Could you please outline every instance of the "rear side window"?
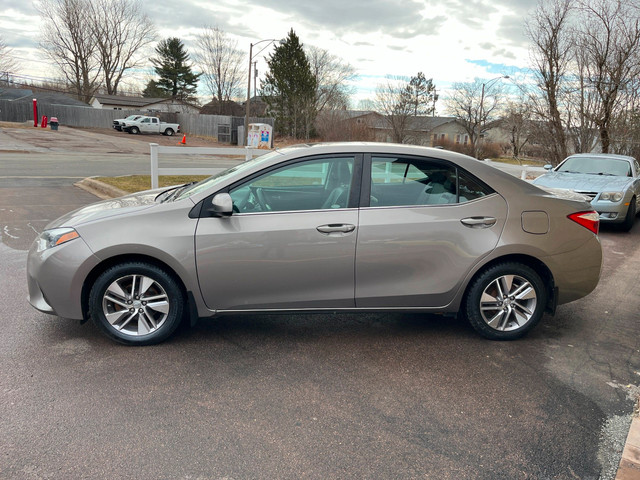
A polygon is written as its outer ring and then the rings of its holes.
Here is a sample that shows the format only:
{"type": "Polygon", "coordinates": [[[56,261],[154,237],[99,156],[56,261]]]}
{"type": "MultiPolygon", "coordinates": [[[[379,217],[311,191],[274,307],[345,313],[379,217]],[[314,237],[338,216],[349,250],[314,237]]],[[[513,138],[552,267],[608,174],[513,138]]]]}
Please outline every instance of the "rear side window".
{"type": "Polygon", "coordinates": [[[461,170],[450,164],[426,159],[415,159],[380,157],[373,157],[371,165],[371,191],[370,206],[397,206],[454,204],[470,201],[494,192],[469,173],[461,170]]]}

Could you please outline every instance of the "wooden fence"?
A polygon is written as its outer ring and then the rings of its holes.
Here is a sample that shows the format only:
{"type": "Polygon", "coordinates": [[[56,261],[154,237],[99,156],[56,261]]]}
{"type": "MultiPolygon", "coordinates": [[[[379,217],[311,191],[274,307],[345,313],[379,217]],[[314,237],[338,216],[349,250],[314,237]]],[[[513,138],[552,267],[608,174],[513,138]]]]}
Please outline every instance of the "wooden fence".
{"type": "MultiPolygon", "coordinates": [[[[38,102],[38,114],[40,118],[45,115],[49,118],[56,116],[61,126],[111,128],[113,120],[117,118],[124,118],[130,115],[135,114],[158,116],[164,121],[168,121],[180,124],[181,132],[192,135],[197,135],[217,138],[219,126],[224,125],[230,126],[232,144],[237,142],[237,127],[244,125],[244,118],[218,115],[209,115],[157,112],[149,112],[137,110],[123,110],[97,109],[88,107],[60,105],[38,102]]],[[[0,100],[0,121],[15,122],[33,122],[33,108],[31,100],[21,101],[0,100]]],[[[273,126],[273,118],[250,118],[250,123],[267,123],[273,126]]]]}

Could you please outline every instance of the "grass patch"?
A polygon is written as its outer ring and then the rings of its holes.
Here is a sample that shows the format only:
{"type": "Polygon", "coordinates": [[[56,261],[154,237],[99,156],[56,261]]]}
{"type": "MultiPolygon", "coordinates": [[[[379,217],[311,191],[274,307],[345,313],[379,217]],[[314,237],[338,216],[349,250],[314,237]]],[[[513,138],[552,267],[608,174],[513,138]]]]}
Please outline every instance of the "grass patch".
{"type": "Polygon", "coordinates": [[[551,163],[549,161],[539,160],[529,158],[521,159],[520,158],[520,162],[512,157],[498,157],[500,158],[491,159],[492,161],[515,165],[541,166],[551,163]]]}
{"type": "MultiPolygon", "coordinates": [[[[129,193],[133,193],[151,189],[151,177],[148,175],[130,175],[132,176],[108,177],[99,177],[95,179],[106,184],[113,186],[129,193]]],[[[183,184],[194,181],[199,181],[209,177],[206,175],[172,175],[168,176],[159,176],[158,181],[160,187],[166,187],[183,184]]]]}

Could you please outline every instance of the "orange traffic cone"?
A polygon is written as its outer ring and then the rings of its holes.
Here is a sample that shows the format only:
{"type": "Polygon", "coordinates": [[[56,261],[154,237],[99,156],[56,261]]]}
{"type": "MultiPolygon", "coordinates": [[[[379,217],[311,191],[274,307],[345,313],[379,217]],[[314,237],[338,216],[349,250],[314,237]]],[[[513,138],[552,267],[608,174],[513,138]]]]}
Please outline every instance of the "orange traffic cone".
{"type": "Polygon", "coordinates": [[[183,137],[180,143],[181,144],[186,145],[186,135],[183,135],[183,137]]]}

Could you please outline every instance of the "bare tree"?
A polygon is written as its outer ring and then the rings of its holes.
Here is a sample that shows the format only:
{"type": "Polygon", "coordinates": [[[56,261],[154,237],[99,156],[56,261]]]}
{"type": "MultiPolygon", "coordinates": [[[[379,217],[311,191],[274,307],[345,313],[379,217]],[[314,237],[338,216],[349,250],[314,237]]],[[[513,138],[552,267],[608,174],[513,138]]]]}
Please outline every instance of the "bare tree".
{"type": "Polygon", "coordinates": [[[485,83],[477,78],[474,82],[456,83],[452,84],[452,93],[446,100],[447,112],[460,122],[468,135],[474,157],[478,158],[480,139],[483,135],[486,124],[494,120],[500,104],[502,91],[499,83],[494,81],[485,83]]]}
{"type": "Polygon", "coordinates": [[[141,65],[142,61],[140,54],[141,50],[155,39],[155,28],[148,16],[142,12],[139,1],[135,0],[94,0],[88,4],[91,12],[91,27],[97,47],[95,54],[101,68],[103,83],[107,94],[114,95],[118,93],[118,87],[126,71],[141,65]]]}
{"type": "Polygon", "coordinates": [[[313,74],[316,79],[316,111],[321,112],[329,109],[346,108],[349,102],[349,97],[353,92],[353,88],[349,86],[349,82],[355,78],[355,70],[350,64],[346,63],[340,58],[330,53],[326,50],[312,46],[308,46],[305,50],[313,74]]]}
{"type": "Polygon", "coordinates": [[[598,131],[593,118],[593,112],[599,111],[599,97],[592,87],[588,77],[588,57],[582,49],[577,48],[575,54],[574,70],[567,91],[568,100],[566,105],[567,125],[567,135],[573,149],[577,153],[589,153],[595,148],[598,137],[598,131]]]}
{"type": "Polygon", "coordinates": [[[376,89],[375,105],[377,111],[383,115],[391,130],[392,141],[398,143],[405,143],[408,137],[409,121],[413,111],[410,96],[406,88],[407,81],[396,77],[388,76],[385,83],[379,85],[376,89]]]}
{"type": "Polygon", "coordinates": [[[513,158],[519,162],[526,145],[530,142],[533,134],[534,128],[531,105],[527,102],[527,98],[523,97],[518,101],[513,101],[508,103],[504,117],[502,121],[502,127],[510,133],[509,142],[513,158]]]}
{"type": "Polygon", "coordinates": [[[580,2],[580,8],[584,18],[579,34],[578,49],[586,56],[585,67],[587,76],[598,96],[599,101],[598,108],[591,113],[591,118],[599,130],[602,152],[609,152],[611,140],[610,135],[611,124],[621,96],[631,81],[640,75],[640,9],[638,3],[632,0],[625,1],[609,0],[595,0],[590,2],[580,2]]]}
{"type": "Polygon", "coordinates": [[[6,43],[2,37],[0,37],[0,81],[4,79],[8,81],[9,73],[16,73],[19,67],[19,64],[16,58],[12,49],[8,47],[6,43]]]}
{"type": "Polygon", "coordinates": [[[233,98],[240,95],[241,86],[245,78],[242,65],[246,55],[237,48],[237,41],[231,40],[224,31],[216,27],[206,26],[204,31],[197,39],[197,47],[194,57],[202,72],[202,77],[208,90],[217,101],[222,115],[226,113],[224,105],[233,98]]]}
{"type": "Polygon", "coordinates": [[[392,132],[392,141],[399,143],[410,143],[411,139],[411,125],[414,118],[421,115],[431,115],[432,109],[434,87],[431,79],[426,79],[421,71],[408,81],[402,78],[388,76],[386,82],[377,86],[375,104],[376,110],[383,115],[392,132]]]}
{"type": "Polygon", "coordinates": [[[99,86],[99,80],[102,70],[96,54],[98,48],[95,36],[91,27],[93,22],[91,10],[86,0],[42,0],[38,5],[38,9],[43,19],[43,31],[41,37],[41,47],[52,61],[57,65],[79,99],[88,103],[99,86]]]}
{"type": "Polygon", "coordinates": [[[551,141],[550,148],[551,161],[556,164],[567,156],[567,142],[561,108],[567,69],[572,59],[574,42],[569,27],[569,16],[572,9],[572,0],[544,0],[538,6],[531,19],[526,22],[526,32],[532,43],[531,53],[534,73],[536,77],[538,87],[542,94],[542,105],[538,104],[537,110],[546,126],[548,131],[548,136],[551,141]]]}

